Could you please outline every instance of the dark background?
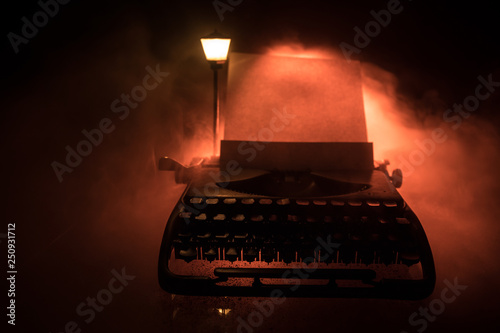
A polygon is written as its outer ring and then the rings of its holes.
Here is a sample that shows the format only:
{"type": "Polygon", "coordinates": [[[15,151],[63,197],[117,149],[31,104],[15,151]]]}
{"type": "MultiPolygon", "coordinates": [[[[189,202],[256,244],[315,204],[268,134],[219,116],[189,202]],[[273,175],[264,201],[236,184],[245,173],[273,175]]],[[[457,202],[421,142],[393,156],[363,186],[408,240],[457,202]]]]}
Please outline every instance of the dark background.
{"type": "MultiPolygon", "coordinates": [[[[20,35],[23,15],[30,19],[39,8],[35,1],[4,2],[2,10],[1,95],[0,104],[2,140],[2,233],[6,233],[6,223],[16,223],[17,251],[17,331],[61,332],[68,321],[76,321],[83,332],[202,331],[236,332],[238,316],[246,317],[254,308],[251,299],[174,297],[159,289],[156,274],[157,257],[165,222],[184,187],[174,184],[173,174],[157,172],[155,163],[160,155],[169,155],[187,162],[192,154],[182,154],[182,147],[196,151],[211,123],[205,111],[211,108],[211,76],[198,39],[216,28],[232,36],[232,51],[261,52],[278,42],[299,43],[307,47],[338,48],[340,41],[353,44],[354,26],[362,27],[372,19],[370,12],[387,8],[387,1],[357,1],[329,3],[325,1],[243,1],[220,20],[211,1],[74,1],[60,6],[58,14],[15,54],[6,36],[11,31],[20,35]],[[52,161],[64,162],[66,145],[73,147],[84,138],[80,131],[93,129],[107,116],[117,126],[60,184],[51,167],[52,161]],[[157,64],[170,75],[123,121],[110,111],[110,102],[142,82],[146,65],[155,68],[157,64]],[[122,270],[137,277],[88,325],[74,312],[77,305],[107,286],[112,270],[122,270]],[[215,308],[233,309],[227,316],[219,315],[215,308]]],[[[498,160],[498,91],[481,105],[470,124],[454,134],[460,155],[437,154],[401,191],[420,218],[433,248],[438,274],[436,291],[429,299],[419,302],[360,300],[288,300],[258,329],[265,332],[318,330],[346,332],[369,331],[392,332],[417,331],[408,324],[408,316],[440,295],[444,280],[457,278],[469,288],[428,327],[427,332],[463,332],[495,326],[498,310],[498,249],[497,203],[500,191],[496,167],[498,160]]],[[[400,2],[404,8],[357,57],[395,75],[399,79],[395,99],[411,105],[405,110],[415,129],[442,115],[443,111],[473,93],[479,75],[491,74],[500,82],[499,11],[491,0],[471,2],[408,0],[400,2]]],[[[1,249],[6,252],[6,240],[2,238],[1,249]]]]}

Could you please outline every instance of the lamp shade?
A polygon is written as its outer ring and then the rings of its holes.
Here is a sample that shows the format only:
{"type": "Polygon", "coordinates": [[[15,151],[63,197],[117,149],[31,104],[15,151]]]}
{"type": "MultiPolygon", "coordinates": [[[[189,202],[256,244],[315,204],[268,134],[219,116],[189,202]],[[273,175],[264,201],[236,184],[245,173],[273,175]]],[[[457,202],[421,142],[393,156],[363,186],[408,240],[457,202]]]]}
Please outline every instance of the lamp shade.
{"type": "Polygon", "coordinates": [[[213,61],[221,63],[226,62],[231,39],[226,36],[215,31],[215,32],[207,36],[201,38],[202,46],[207,60],[211,62],[213,61]]]}

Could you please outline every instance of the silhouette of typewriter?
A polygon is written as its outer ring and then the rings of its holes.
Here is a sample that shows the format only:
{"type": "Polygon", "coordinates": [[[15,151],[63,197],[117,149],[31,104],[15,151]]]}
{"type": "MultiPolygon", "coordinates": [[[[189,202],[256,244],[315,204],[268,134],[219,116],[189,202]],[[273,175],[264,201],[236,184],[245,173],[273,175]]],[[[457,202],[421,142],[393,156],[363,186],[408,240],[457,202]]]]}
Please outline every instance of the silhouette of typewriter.
{"type": "Polygon", "coordinates": [[[229,74],[225,120],[225,140],[220,141],[221,156],[195,160],[187,167],[168,157],[160,158],[159,169],[175,171],[176,183],[186,183],[187,187],[167,222],[159,257],[159,280],[162,288],[171,293],[192,295],[271,296],[277,289],[284,295],[294,297],[350,297],[420,299],[432,294],[435,283],[435,271],[431,249],[419,220],[397,191],[402,182],[402,173],[395,169],[390,177],[387,171],[387,162],[374,166],[372,143],[367,142],[359,62],[347,63],[341,59],[321,59],[232,53],[229,74]],[[291,106],[281,111],[272,107],[280,103],[291,106]]]}

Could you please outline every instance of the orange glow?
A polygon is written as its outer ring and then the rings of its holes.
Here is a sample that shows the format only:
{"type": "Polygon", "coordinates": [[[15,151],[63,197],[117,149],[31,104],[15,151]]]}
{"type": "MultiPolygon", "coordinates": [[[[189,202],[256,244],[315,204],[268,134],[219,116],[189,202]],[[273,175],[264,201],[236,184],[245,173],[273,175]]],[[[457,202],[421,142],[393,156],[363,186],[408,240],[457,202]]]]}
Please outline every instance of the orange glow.
{"type": "Polygon", "coordinates": [[[320,48],[304,48],[301,44],[295,43],[289,44],[281,44],[270,47],[266,50],[266,54],[276,56],[283,56],[300,58],[321,59],[331,59],[336,57],[340,57],[340,54],[337,54],[331,50],[324,49],[320,48]]]}
{"type": "Polygon", "coordinates": [[[493,253],[498,253],[497,238],[500,228],[496,221],[498,214],[499,175],[496,169],[500,161],[498,150],[500,140],[496,128],[472,116],[466,120],[458,130],[454,130],[442,119],[442,113],[417,121],[416,114],[425,113],[425,110],[415,110],[412,106],[416,102],[397,94],[397,77],[371,64],[363,64],[363,86],[367,124],[368,137],[374,144],[374,155],[376,160],[388,159],[391,163],[390,169],[399,168],[403,170],[403,186],[399,191],[418,216],[425,230],[432,248],[438,274],[437,281],[457,275],[461,280],[484,279],[484,268],[475,269],[471,267],[490,267],[496,259],[491,257],[493,253]],[[446,136],[446,141],[439,143],[431,141],[431,133],[437,128],[441,128],[446,136]],[[421,156],[412,162],[411,156],[421,156]]]}
{"type": "Polygon", "coordinates": [[[388,158],[394,165],[396,156],[396,151],[399,151],[405,147],[411,146],[416,138],[424,136],[422,131],[409,126],[410,120],[407,114],[411,113],[404,104],[397,106],[397,98],[395,90],[397,79],[391,74],[382,70],[379,68],[370,64],[362,64],[363,84],[363,94],[365,114],[367,125],[368,141],[374,143],[374,160],[381,161],[388,158]]]}

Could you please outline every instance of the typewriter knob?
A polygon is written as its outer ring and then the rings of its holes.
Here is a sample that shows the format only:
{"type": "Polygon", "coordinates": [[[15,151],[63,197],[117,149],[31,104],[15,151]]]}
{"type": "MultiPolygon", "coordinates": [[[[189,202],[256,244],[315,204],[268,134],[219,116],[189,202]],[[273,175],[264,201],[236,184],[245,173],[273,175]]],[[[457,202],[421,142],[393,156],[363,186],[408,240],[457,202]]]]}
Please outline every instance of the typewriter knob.
{"type": "Polygon", "coordinates": [[[390,178],[395,188],[400,188],[402,185],[403,179],[403,175],[401,169],[394,169],[390,178]]]}

